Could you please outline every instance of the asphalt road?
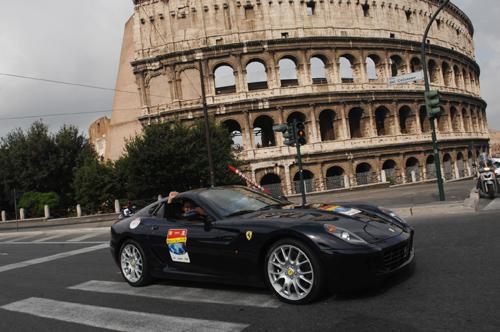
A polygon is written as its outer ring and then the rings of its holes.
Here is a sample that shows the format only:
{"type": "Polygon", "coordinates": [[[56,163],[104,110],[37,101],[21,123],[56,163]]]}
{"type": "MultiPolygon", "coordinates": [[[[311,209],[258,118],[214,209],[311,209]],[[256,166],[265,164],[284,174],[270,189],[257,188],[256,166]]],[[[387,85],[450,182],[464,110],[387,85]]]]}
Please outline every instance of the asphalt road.
{"type": "Polygon", "coordinates": [[[185,330],[202,331],[331,331],[498,331],[500,324],[500,272],[498,256],[500,252],[500,209],[492,209],[460,217],[438,216],[434,218],[410,219],[416,230],[415,244],[417,261],[415,269],[395,275],[374,289],[355,293],[327,295],[319,302],[304,306],[287,305],[276,301],[266,290],[195,283],[164,282],[139,290],[131,288],[124,283],[107,249],[108,228],[96,229],[47,230],[0,236],[0,331],[92,331],[99,330],[148,331],[154,330],[171,331],[185,330]]]}

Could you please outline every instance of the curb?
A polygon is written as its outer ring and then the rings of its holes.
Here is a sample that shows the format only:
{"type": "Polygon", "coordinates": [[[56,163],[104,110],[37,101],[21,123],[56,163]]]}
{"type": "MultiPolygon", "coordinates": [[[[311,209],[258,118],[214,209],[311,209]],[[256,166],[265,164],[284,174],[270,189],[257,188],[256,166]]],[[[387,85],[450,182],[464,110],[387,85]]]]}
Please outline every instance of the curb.
{"type": "Polygon", "coordinates": [[[473,213],[477,212],[475,207],[468,206],[465,202],[458,201],[456,202],[443,203],[435,204],[426,204],[406,207],[392,208],[390,209],[403,218],[438,215],[448,214],[456,214],[473,213]]]}
{"type": "Polygon", "coordinates": [[[97,223],[105,223],[114,221],[118,220],[119,214],[113,213],[111,214],[107,214],[87,216],[70,218],[56,219],[43,219],[29,220],[17,221],[13,220],[5,222],[0,223],[0,232],[6,231],[10,231],[18,229],[32,229],[49,227],[58,226],[65,226],[86,224],[97,223]]]}

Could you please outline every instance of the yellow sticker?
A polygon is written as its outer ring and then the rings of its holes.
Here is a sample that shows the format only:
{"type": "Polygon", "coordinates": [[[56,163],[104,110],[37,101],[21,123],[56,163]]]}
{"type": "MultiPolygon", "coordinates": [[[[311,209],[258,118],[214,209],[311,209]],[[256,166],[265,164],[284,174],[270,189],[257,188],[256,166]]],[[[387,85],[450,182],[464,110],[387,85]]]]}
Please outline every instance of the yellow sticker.
{"type": "Polygon", "coordinates": [[[249,242],[252,238],[253,234],[253,232],[251,231],[247,231],[246,233],[246,237],[249,242]]]}

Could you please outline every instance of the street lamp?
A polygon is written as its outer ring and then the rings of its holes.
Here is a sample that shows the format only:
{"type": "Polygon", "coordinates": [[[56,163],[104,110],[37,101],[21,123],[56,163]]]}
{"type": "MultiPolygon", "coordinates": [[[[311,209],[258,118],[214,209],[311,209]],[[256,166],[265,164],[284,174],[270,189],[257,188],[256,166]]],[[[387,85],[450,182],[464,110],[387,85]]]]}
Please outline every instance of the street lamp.
{"type": "Polygon", "coordinates": [[[421,45],[421,56],[423,68],[424,75],[425,91],[425,96],[427,112],[430,116],[429,119],[432,131],[432,136],[433,150],[439,194],[439,201],[445,201],[445,197],[443,181],[441,170],[440,160],[434,119],[436,118],[432,115],[436,114],[435,110],[433,109],[434,105],[427,100],[433,97],[434,93],[431,93],[430,88],[428,73],[427,63],[426,58],[426,51],[427,37],[429,33],[431,27],[433,23],[436,19],[439,14],[450,1],[451,0],[445,0],[431,18],[428,24],[424,33],[421,45]]]}

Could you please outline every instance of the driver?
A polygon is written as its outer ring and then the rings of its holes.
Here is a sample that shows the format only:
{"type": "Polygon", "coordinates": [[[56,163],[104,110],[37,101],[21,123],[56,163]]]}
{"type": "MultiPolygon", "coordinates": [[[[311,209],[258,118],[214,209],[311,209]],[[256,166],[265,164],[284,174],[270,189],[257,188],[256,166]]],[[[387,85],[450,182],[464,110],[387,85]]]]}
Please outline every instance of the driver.
{"type": "MultiPolygon", "coordinates": [[[[181,210],[183,214],[184,217],[186,217],[190,214],[197,213],[195,214],[201,215],[205,215],[205,211],[200,207],[190,200],[183,200],[183,202],[181,210]]],[[[179,193],[175,191],[171,191],[173,192],[170,192],[167,200],[167,204],[171,204],[173,202],[174,198],[178,196],[179,193]]]]}

